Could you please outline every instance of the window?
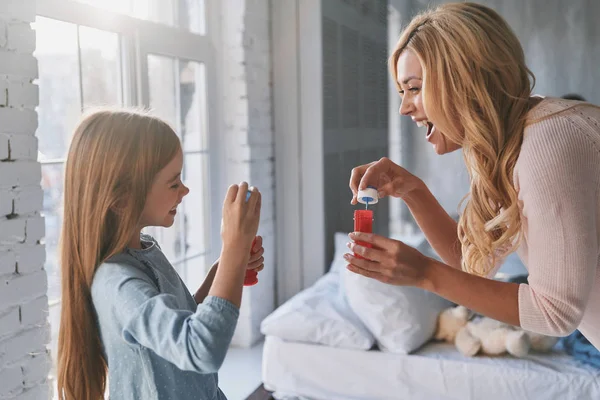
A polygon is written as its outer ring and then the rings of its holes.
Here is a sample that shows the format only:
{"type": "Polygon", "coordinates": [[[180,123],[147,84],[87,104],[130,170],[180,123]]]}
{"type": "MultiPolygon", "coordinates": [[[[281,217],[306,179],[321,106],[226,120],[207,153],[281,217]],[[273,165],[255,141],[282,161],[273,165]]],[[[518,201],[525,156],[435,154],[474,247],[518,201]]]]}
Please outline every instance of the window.
{"type": "Polygon", "coordinates": [[[64,164],[73,128],[85,108],[102,105],[125,105],[150,107],[173,126],[181,139],[184,152],[183,180],[192,189],[180,207],[174,227],[167,229],[152,228],[147,231],[156,237],[164,251],[193,293],[206,275],[208,265],[217,255],[213,244],[218,236],[218,224],[210,218],[211,197],[205,195],[215,172],[211,167],[210,150],[214,143],[209,139],[210,125],[207,95],[212,89],[214,67],[205,25],[206,3],[201,0],[38,0],[38,16],[34,24],[37,38],[36,56],[39,64],[39,126],[36,134],[39,141],[39,160],[42,164],[43,210],[46,222],[46,264],[51,331],[50,351],[55,362],[61,301],[57,248],[62,220],[62,200],[64,164]]]}

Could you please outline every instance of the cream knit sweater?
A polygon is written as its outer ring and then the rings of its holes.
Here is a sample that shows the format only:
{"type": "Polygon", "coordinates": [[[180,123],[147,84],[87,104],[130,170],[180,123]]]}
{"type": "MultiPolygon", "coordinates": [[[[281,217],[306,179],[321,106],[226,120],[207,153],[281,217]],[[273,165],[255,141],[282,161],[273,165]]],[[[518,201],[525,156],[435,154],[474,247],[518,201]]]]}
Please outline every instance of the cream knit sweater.
{"type": "MultiPolygon", "coordinates": [[[[578,328],[596,348],[600,348],[600,109],[587,106],[579,106],[526,126],[522,148],[514,172],[515,185],[517,189],[523,224],[524,239],[518,253],[529,271],[529,285],[520,284],[518,295],[520,324],[524,329],[554,336],[565,336],[578,328]]],[[[546,98],[528,114],[528,119],[532,121],[572,106],[575,102],[552,98],[546,98]]]]}

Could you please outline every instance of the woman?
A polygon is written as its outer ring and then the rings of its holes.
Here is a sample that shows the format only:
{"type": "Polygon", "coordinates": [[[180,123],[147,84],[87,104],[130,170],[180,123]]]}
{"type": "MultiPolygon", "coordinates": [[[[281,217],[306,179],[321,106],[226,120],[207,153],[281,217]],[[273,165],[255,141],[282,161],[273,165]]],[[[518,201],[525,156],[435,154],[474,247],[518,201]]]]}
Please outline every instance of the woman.
{"type": "Polygon", "coordinates": [[[402,98],[400,113],[426,129],[425,136],[439,155],[462,149],[470,180],[470,189],[458,225],[443,209],[422,181],[386,158],[353,169],[350,184],[355,205],[358,189],[375,185],[382,196],[400,197],[405,201],[418,224],[444,263],[429,258],[400,242],[375,235],[351,234],[351,240],[371,243],[376,248],[370,249],[350,243],[350,249],[368,260],[362,260],[346,254],[349,270],[391,284],[421,287],[487,316],[531,331],[564,337],[578,328],[596,348],[600,348],[600,107],[581,102],[532,96],[532,74],[526,66],[522,47],[507,23],[492,9],[472,3],[444,4],[414,18],[404,31],[390,59],[390,70],[402,98]],[[490,280],[504,257],[517,249],[529,272],[529,285],[490,280]]]}

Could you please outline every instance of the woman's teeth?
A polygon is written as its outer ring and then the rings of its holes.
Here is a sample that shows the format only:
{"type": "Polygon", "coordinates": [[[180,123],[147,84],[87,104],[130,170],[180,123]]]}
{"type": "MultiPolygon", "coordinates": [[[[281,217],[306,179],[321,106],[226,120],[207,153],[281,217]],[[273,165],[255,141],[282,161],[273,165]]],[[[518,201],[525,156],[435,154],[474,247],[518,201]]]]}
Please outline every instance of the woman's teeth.
{"type": "Polygon", "coordinates": [[[424,127],[428,125],[429,124],[428,120],[422,120],[420,121],[416,121],[417,126],[420,127],[424,127]]]}

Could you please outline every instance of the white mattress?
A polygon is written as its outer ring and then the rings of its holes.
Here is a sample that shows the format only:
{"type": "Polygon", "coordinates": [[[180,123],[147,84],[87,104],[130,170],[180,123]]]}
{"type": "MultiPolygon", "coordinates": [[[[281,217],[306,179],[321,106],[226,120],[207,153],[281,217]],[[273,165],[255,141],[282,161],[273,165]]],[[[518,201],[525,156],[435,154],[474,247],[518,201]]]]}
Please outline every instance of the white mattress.
{"type": "Polygon", "coordinates": [[[263,381],[266,389],[272,391],[277,399],[298,398],[316,400],[371,400],[390,399],[435,400],[457,399],[464,400],[541,400],[600,399],[600,371],[580,364],[565,354],[557,352],[543,355],[531,355],[526,359],[503,357],[494,358],[486,357],[467,358],[459,354],[452,345],[441,343],[431,343],[414,355],[400,355],[375,351],[348,350],[303,343],[286,342],[278,338],[267,336],[263,352],[263,381]]]}

